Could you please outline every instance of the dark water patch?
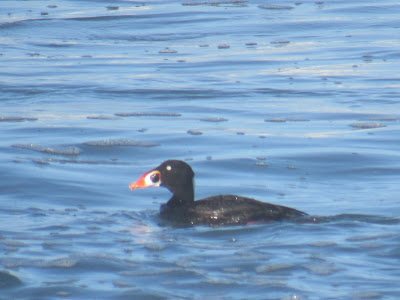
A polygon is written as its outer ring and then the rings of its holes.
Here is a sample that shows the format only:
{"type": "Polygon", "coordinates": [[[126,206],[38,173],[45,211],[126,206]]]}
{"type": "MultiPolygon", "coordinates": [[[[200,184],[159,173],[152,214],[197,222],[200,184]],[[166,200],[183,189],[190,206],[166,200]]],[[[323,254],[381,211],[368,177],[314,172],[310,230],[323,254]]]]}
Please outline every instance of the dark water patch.
{"type": "Polygon", "coordinates": [[[213,122],[217,123],[220,122],[224,122],[228,121],[228,119],[220,117],[207,117],[205,118],[201,118],[200,121],[209,122],[213,122]]]}
{"type": "Polygon", "coordinates": [[[146,98],[166,100],[175,100],[183,99],[185,100],[208,99],[223,98],[221,99],[242,97],[245,95],[239,91],[234,92],[227,90],[221,90],[208,88],[200,89],[157,89],[119,89],[107,89],[107,90],[98,88],[100,89],[96,89],[96,93],[103,95],[112,96],[116,96],[120,97],[123,96],[139,98],[146,98]]]}
{"type": "Polygon", "coordinates": [[[3,245],[9,249],[11,248],[16,250],[16,249],[21,247],[25,247],[27,246],[26,243],[20,241],[2,240],[0,243],[2,245],[3,245]]]}
{"type": "Polygon", "coordinates": [[[73,257],[65,256],[67,257],[62,257],[54,259],[48,260],[44,260],[36,262],[37,266],[40,268],[66,268],[66,269],[75,267],[78,263],[79,259],[73,257]]]}
{"type": "Polygon", "coordinates": [[[32,57],[40,57],[41,55],[41,53],[37,52],[30,52],[26,53],[27,56],[32,57]]]}
{"type": "Polygon", "coordinates": [[[264,122],[271,122],[278,123],[285,122],[288,120],[281,118],[272,118],[268,119],[265,119],[264,122]]]}
{"type": "MultiPolygon", "coordinates": [[[[14,102],[18,100],[30,100],[32,96],[36,98],[42,100],[46,98],[47,101],[50,101],[47,99],[61,94],[64,96],[62,101],[65,101],[66,95],[73,94],[75,93],[77,89],[81,89],[82,94],[88,92],[87,85],[84,85],[81,83],[72,84],[68,86],[66,84],[60,85],[57,83],[53,84],[48,84],[50,85],[43,84],[40,86],[30,86],[29,84],[25,84],[23,87],[19,86],[13,86],[1,87],[2,91],[0,95],[0,99],[8,101],[14,102]]],[[[38,74],[37,70],[34,74],[38,74]]]]}
{"type": "Polygon", "coordinates": [[[87,116],[87,119],[94,120],[120,120],[120,118],[114,116],[98,115],[94,115],[90,116],[87,116]]]}
{"type": "Polygon", "coordinates": [[[383,2],[378,5],[361,4],[356,2],[350,3],[349,1],[349,5],[339,5],[339,7],[336,6],[324,8],[323,13],[342,14],[361,14],[359,15],[366,14],[386,14],[390,15],[391,14],[400,13],[400,7],[396,4],[383,3],[383,2]]]}
{"type": "Polygon", "coordinates": [[[118,258],[110,254],[98,254],[96,255],[88,255],[90,256],[81,255],[76,257],[76,266],[82,270],[103,271],[110,271],[117,272],[122,271],[127,269],[125,268],[133,268],[137,267],[137,262],[133,260],[127,258],[123,259],[118,258]]]}
{"type": "Polygon", "coordinates": [[[128,288],[135,287],[135,285],[126,281],[118,280],[117,280],[113,281],[113,283],[114,287],[119,288],[128,288]]]}
{"type": "Polygon", "coordinates": [[[293,117],[289,117],[285,119],[288,121],[293,122],[306,122],[310,121],[310,119],[304,118],[293,117]]]}
{"type": "Polygon", "coordinates": [[[56,146],[50,147],[34,144],[13,144],[12,147],[21,149],[25,149],[34,151],[47,154],[54,155],[72,156],[76,156],[80,154],[82,150],[77,147],[73,146],[56,146]]]}
{"type": "Polygon", "coordinates": [[[295,8],[295,7],[287,5],[259,5],[258,7],[262,9],[271,10],[290,10],[295,8]]]}
{"type": "Polygon", "coordinates": [[[18,20],[19,21],[13,21],[5,22],[0,24],[0,28],[5,30],[10,29],[17,29],[18,27],[22,27],[23,25],[22,21],[18,20]]]}
{"type": "MultiPolygon", "coordinates": [[[[90,22],[92,21],[101,23],[114,22],[118,22],[120,26],[123,22],[129,24],[137,23],[142,25],[146,24],[152,27],[156,25],[176,24],[198,22],[197,18],[198,12],[188,11],[172,11],[156,13],[151,10],[143,10],[138,9],[135,13],[131,14],[122,12],[122,13],[105,12],[105,14],[100,14],[96,16],[90,15],[79,17],[66,17],[58,20],[85,22],[90,22]]],[[[104,35],[97,32],[94,34],[90,35],[90,38],[98,39],[104,35]]],[[[146,37],[151,38],[160,34],[159,32],[152,32],[152,34],[146,37]]],[[[167,32],[167,35],[176,35],[176,33],[171,34],[167,32]]],[[[213,18],[210,19],[212,22],[213,18]]]]}
{"type": "Polygon", "coordinates": [[[228,44],[221,44],[216,47],[219,49],[229,49],[230,47],[230,45],[228,44]]]}
{"type": "Polygon", "coordinates": [[[119,10],[119,6],[111,5],[107,6],[106,5],[107,10],[119,10]]]}
{"type": "Polygon", "coordinates": [[[165,48],[165,49],[159,51],[160,54],[172,54],[179,53],[177,52],[179,51],[168,48],[165,48]]]}
{"type": "Polygon", "coordinates": [[[151,116],[158,117],[180,117],[181,115],[180,113],[176,113],[160,112],[118,112],[120,113],[115,113],[116,116],[125,117],[147,117],[151,116]]]}
{"type": "Polygon", "coordinates": [[[45,226],[36,228],[33,230],[42,231],[55,231],[57,232],[62,231],[66,231],[70,229],[70,226],[64,225],[48,225],[50,226],[45,226]]]}
{"type": "Polygon", "coordinates": [[[222,0],[218,1],[195,1],[185,2],[181,4],[184,6],[207,6],[226,7],[246,7],[247,5],[248,0],[222,0]]]}
{"type": "Polygon", "coordinates": [[[181,278],[182,279],[186,276],[191,276],[189,277],[197,276],[201,275],[201,273],[192,268],[186,268],[177,266],[177,264],[166,261],[167,262],[160,262],[159,264],[155,264],[151,263],[144,268],[138,269],[133,269],[120,272],[119,274],[125,277],[148,277],[146,278],[163,275],[161,276],[168,275],[172,279],[177,279],[181,278]]]}
{"type": "MultiPolygon", "coordinates": [[[[77,283],[53,285],[49,286],[39,282],[37,285],[24,288],[19,291],[15,291],[8,294],[9,298],[6,299],[68,299],[73,298],[90,299],[96,291],[86,287],[85,285],[77,286],[77,283]]],[[[108,291],[102,291],[102,297],[106,297],[113,298],[113,294],[108,291]]],[[[101,284],[98,285],[101,286],[101,284]]]]}
{"type": "Polygon", "coordinates": [[[265,264],[267,265],[262,265],[258,267],[255,268],[256,273],[280,273],[284,272],[287,273],[291,273],[291,271],[294,267],[293,265],[287,264],[265,264]]]}
{"type": "Polygon", "coordinates": [[[64,48],[76,46],[76,44],[74,43],[66,43],[68,42],[63,43],[59,42],[59,43],[54,42],[48,43],[40,43],[36,42],[31,44],[34,46],[44,47],[53,48],[64,48]]]}
{"type": "Polygon", "coordinates": [[[194,103],[190,105],[177,105],[175,108],[180,111],[182,111],[185,115],[186,117],[186,112],[189,116],[189,114],[193,114],[195,116],[203,114],[204,115],[214,115],[218,114],[223,115],[230,114],[235,115],[244,113],[244,112],[234,107],[226,107],[226,105],[216,106],[211,106],[211,107],[199,105],[194,103]]]}
{"type": "MultiPolygon", "coordinates": [[[[114,41],[116,40],[134,42],[166,42],[170,43],[173,41],[199,39],[203,38],[206,35],[196,33],[188,32],[183,33],[176,33],[158,34],[154,34],[150,36],[146,34],[122,34],[118,33],[111,36],[101,35],[102,36],[96,35],[92,36],[92,39],[97,40],[102,40],[106,38],[114,41]]],[[[158,51],[159,54],[173,54],[178,53],[178,50],[170,49],[169,47],[165,47],[165,48],[158,51]]],[[[194,21],[192,20],[173,20],[175,21],[168,20],[165,25],[170,25],[174,23],[178,24],[183,23],[189,23],[194,21]]],[[[162,23],[160,21],[160,26],[162,23]]]]}
{"type": "Polygon", "coordinates": [[[254,91],[261,94],[267,94],[273,96],[286,96],[284,97],[291,96],[307,97],[327,96],[333,96],[337,94],[336,92],[327,90],[321,91],[306,91],[300,90],[286,89],[264,88],[258,88],[254,90],[254,91]]]}
{"type": "Polygon", "coordinates": [[[36,121],[39,119],[34,117],[30,117],[12,116],[0,116],[0,122],[17,122],[32,121],[36,121]]]}
{"type": "Polygon", "coordinates": [[[306,122],[310,121],[310,119],[297,117],[290,117],[286,118],[276,117],[277,118],[273,118],[265,119],[264,122],[278,122],[276,123],[283,122],[306,122]]]}
{"type": "MultiPolygon", "coordinates": [[[[48,165],[50,164],[51,160],[47,159],[32,159],[31,161],[35,164],[43,166],[48,165]]],[[[20,160],[17,162],[21,162],[20,160]]],[[[14,160],[15,162],[17,161],[15,160],[14,160]]]]}
{"type": "Polygon", "coordinates": [[[311,273],[314,274],[321,276],[326,276],[334,274],[340,271],[342,271],[342,269],[336,266],[334,263],[330,262],[321,262],[319,263],[315,263],[307,264],[305,268],[311,273]]]}
{"type": "Polygon", "coordinates": [[[76,283],[78,281],[74,279],[68,279],[70,280],[56,281],[44,281],[41,283],[47,286],[60,285],[71,285],[76,283]]]}
{"type": "Polygon", "coordinates": [[[191,135],[201,135],[204,133],[202,131],[196,130],[188,130],[187,133],[191,135]]]}
{"type": "Polygon", "coordinates": [[[365,117],[360,119],[360,121],[383,121],[390,122],[399,121],[400,119],[400,117],[396,116],[373,116],[369,117],[365,117]]]}
{"type": "Polygon", "coordinates": [[[7,271],[3,270],[0,270],[0,289],[2,289],[11,288],[19,285],[22,284],[22,281],[16,276],[7,271]]]}
{"type": "Polygon", "coordinates": [[[78,262],[78,260],[74,258],[70,257],[61,257],[47,260],[43,259],[33,259],[13,257],[14,258],[3,258],[0,260],[2,264],[8,268],[32,267],[41,268],[72,268],[76,266],[78,262]]]}
{"type": "Polygon", "coordinates": [[[353,123],[349,124],[349,126],[357,129],[368,129],[379,128],[386,127],[386,125],[381,123],[373,122],[363,122],[361,123],[353,123]]]}
{"type": "Polygon", "coordinates": [[[65,124],[71,122],[71,120],[67,118],[64,118],[61,126],[20,126],[9,130],[9,132],[23,136],[25,140],[26,140],[32,136],[38,136],[34,139],[39,141],[38,144],[41,145],[40,141],[43,139],[43,144],[49,141],[46,139],[68,135],[72,136],[76,138],[79,137],[84,138],[90,135],[107,134],[105,133],[112,135],[119,131],[112,127],[113,126],[108,126],[100,129],[95,126],[88,126],[87,127],[88,123],[84,124],[80,123],[81,126],[74,126],[79,124],[75,121],[74,124],[69,125],[65,124]]]}
{"type": "Polygon", "coordinates": [[[394,237],[394,234],[385,234],[381,233],[383,234],[373,235],[353,236],[346,239],[347,241],[354,242],[361,242],[366,241],[377,240],[394,237]]]}
{"type": "Polygon", "coordinates": [[[24,161],[31,161],[31,162],[40,166],[44,166],[54,164],[69,164],[96,165],[130,165],[131,163],[123,161],[119,161],[116,159],[110,158],[112,159],[106,160],[100,160],[78,159],[66,159],[48,158],[32,159],[22,158],[18,158],[14,160],[16,163],[20,163],[24,161]]]}
{"type": "Polygon", "coordinates": [[[139,147],[153,147],[158,146],[160,145],[156,143],[144,142],[135,140],[125,139],[106,139],[102,140],[94,141],[88,141],[83,143],[83,144],[88,146],[105,147],[124,146],[139,147]]]}
{"type": "MultiPolygon", "coordinates": [[[[121,15],[111,14],[109,15],[88,16],[76,17],[66,17],[61,20],[69,21],[88,22],[94,21],[92,22],[112,21],[116,21],[128,19],[147,18],[152,18],[148,15],[152,15],[153,17],[157,17],[153,14],[145,15],[147,14],[131,15],[121,15]]],[[[157,16],[161,17],[162,17],[163,14],[157,14],[157,16]]]]}
{"type": "Polygon", "coordinates": [[[340,121],[344,120],[345,121],[356,120],[360,120],[368,118],[372,117],[371,116],[371,114],[365,113],[360,113],[355,111],[353,112],[331,112],[333,113],[325,112],[320,112],[316,111],[318,112],[312,112],[305,116],[307,117],[309,116],[313,121],[318,120],[333,120],[340,121]]]}
{"type": "Polygon", "coordinates": [[[283,45],[288,44],[291,42],[287,40],[273,40],[275,41],[271,41],[270,43],[276,45],[283,45]]]}

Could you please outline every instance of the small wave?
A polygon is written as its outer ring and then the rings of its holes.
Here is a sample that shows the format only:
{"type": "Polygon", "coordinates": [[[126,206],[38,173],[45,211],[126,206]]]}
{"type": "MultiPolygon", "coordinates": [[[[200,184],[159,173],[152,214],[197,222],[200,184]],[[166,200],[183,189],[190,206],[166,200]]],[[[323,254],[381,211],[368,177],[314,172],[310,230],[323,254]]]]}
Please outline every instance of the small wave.
{"type": "Polygon", "coordinates": [[[171,49],[167,48],[166,49],[160,50],[159,53],[162,54],[174,54],[179,52],[176,50],[171,49]]]}
{"type": "Polygon", "coordinates": [[[13,275],[7,271],[1,270],[0,271],[0,288],[7,288],[18,285],[22,283],[20,279],[14,275],[13,275]]]}
{"type": "Polygon", "coordinates": [[[0,122],[18,122],[31,121],[35,121],[39,119],[34,117],[30,117],[12,116],[0,116],[0,122]]]}
{"type": "Polygon", "coordinates": [[[350,126],[354,128],[361,129],[370,129],[377,128],[386,127],[386,125],[381,123],[375,122],[362,122],[358,123],[353,123],[348,126],[350,126]]]}
{"type": "Polygon", "coordinates": [[[282,45],[284,44],[288,44],[291,42],[287,40],[275,40],[270,42],[272,44],[282,45]]]}
{"type": "Polygon", "coordinates": [[[191,135],[202,135],[203,133],[203,132],[195,130],[188,130],[187,133],[191,135]]]}
{"type": "Polygon", "coordinates": [[[182,115],[179,113],[174,113],[156,112],[121,112],[119,113],[115,113],[116,116],[127,117],[132,117],[138,116],[136,117],[147,116],[166,117],[178,117],[182,115]]]}
{"type": "Polygon", "coordinates": [[[276,123],[285,122],[288,120],[281,118],[272,118],[268,119],[265,119],[264,122],[274,122],[276,123]]]}
{"type": "Polygon", "coordinates": [[[58,258],[48,261],[40,261],[38,264],[39,267],[46,268],[71,268],[77,265],[78,261],[77,259],[69,257],[60,257],[62,258],[58,258]]]}
{"type": "Polygon", "coordinates": [[[315,224],[322,223],[348,223],[348,222],[352,223],[356,222],[361,223],[380,224],[387,225],[395,225],[400,223],[400,219],[398,218],[388,217],[376,215],[349,214],[338,214],[340,215],[326,216],[319,216],[321,217],[312,216],[304,218],[298,220],[299,223],[317,223],[315,224]]]}
{"type": "Polygon", "coordinates": [[[226,0],[228,1],[222,0],[218,0],[220,1],[212,1],[192,2],[185,2],[181,4],[184,6],[198,6],[202,5],[207,6],[221,6],[238,7],[242,7],[246,6],[246,2],[248,1],[242,0],[226,0]]]}
{"type": "Polygon", "coordinates": [[[114,116],[98,115],[94,115],[90,116],[87,116],[87,119],[100,120],[119,120],[120,118],[114,116]]]}
{"type": "Polygon", "coordinates": [[[37,42],[39,43],[32,43],[32,45],[40,47],[60,48],[62,48],[71,47],[76,45],[75,43],[63,42],[57,42],[41,43],[37,42]]]}
{"type": "Polygon", "coordinates": [[[72,146],[62,146],[48,147],[34,144],[30,143],[32,144],[16,144],[12,145],[12,147],[30,150],[42,153],[58,155],[73,156],[79,155],[81,151],[79,148],[72,146]]]}
{"type": "Polygon", "coordinates": [[[218,44],[218,49],[229,49],[230,47],[230,45],[228,44],[220,44],[219,46],[218,44]]]}
{"type": "Polygon", "coordinates": [[[374,117],[368,117],[360,119],[360,121],[396,121],[400,120],[400,117],[394,116],[378,116],[374,117]]]}
{"type": "Polygon", "coordinates": [[[228,119],[220,117],[206,117],[208,118],[204,118],[200,119],[200,121],[209,122],[223,122],[228,121],[228,119]]]}
{"type": "Polygon", "coordinates": [[[265,119],[264,122],[296,122],[306,122],[310,121],[310,119],[302,118],[293,117],[285,118],[281,118],[277,117],[279,118],[273,118],[265,119]]]}
{"type": "Polygon", "coordinates": [[[293,6],[283,5],[259,5],[258,7],[262,9],[273,10],[290,10],[294,8],[293,6]]]}
{"type": "Polygon", "coordinates": [[[69,164],[77,164],[98,165],[126,165],[130,163],[125,162],[121,162],[117,161],[114,159],[108,160],[110,161],[104,160],[87,160],[67,159],[58,159],[50,158],[48,159],[35,159],[31,160],[32,162],[37,164],[40,165],[48,165],[52,163],[69,164]]]}
{"type": "Polygon", "coordinates": [[[106,147],[119,146],[123,146],[144,147],[152,147],[159,146],[159,144],[139,141],[127,139],[103,139],[105,140],[91,141],[86,142],[82,143],[85,145],[92,146],[102,146],[106,147]]]}

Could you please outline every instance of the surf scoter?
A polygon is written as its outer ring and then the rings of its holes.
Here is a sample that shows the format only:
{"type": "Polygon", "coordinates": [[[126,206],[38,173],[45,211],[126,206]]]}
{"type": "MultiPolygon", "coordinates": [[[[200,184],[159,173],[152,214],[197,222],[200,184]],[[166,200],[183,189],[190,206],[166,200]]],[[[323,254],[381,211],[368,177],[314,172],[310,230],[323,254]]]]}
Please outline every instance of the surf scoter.
{"type": "Polygon", "coordinates": [[[263,202],[250,198],[233,195],[221,195],[209,197],[201,200],[194,201],[194,185],[193,183],[194,173],[191,167],[185,162],[178,160],[167,160],[155,169],[145,173],[135,182],[129,186],[131,190],[155,186],[155,187],[162,186],[170,190],[173,194],[172,198],[166,203],[161,205],[160,211],[160,215],[162,219],[175,223],[185,225],[209,225],[214,226],[259,223],[305,216],[307,214],[298,210],[287,207],[263,202]]]}

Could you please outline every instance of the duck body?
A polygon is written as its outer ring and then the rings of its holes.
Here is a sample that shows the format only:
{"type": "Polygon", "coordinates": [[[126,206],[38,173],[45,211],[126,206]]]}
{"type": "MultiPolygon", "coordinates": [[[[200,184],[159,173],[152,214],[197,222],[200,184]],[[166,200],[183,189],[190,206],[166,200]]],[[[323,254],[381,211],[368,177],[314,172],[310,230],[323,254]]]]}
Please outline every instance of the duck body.
{"type": "Polygon", "coordinates": [[[275,221],[296,218],[308,215],[303,212],[289,207],[267,203],[250,198],[234,195],[222,195],[214,196],[195,201],[193,181],[194,173],[190,166],[185,162],[177,160],[167,160],[158,167],[142,175],[139,180],[131,184],[129,188],[134,189],[155,186],[163,186],[169,189],[173,194],[172,198],[166,203],[161,205],[160,212],[160,216],[163,220],[177,224],[188,226],[197,225],[221,226],[230,225],[242,225],[275,221]]]}
{"type": "Polygon", "coordinates": [[[233,195],[218,195],[195,201],[193,204],[176,207],[172,206],[167,203],[162,205],[160,211],[160,217],[171,222],[176,222],[185,225],[208,225],[213,226],[236,225],[248,225],[254,223],[262,223],[304,216],[307,214],[292,208],[263,202],[250,198],[233,195]]]}

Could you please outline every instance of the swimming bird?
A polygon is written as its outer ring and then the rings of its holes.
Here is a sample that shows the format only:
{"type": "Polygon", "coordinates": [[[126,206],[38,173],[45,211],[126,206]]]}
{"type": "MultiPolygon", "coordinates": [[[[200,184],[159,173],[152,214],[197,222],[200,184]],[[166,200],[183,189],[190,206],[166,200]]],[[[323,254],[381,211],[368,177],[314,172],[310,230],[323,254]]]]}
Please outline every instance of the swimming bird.
{"type": "Polygon", "coordinates": [[[161,218],[170,222],[183,225],[208,225],[212,226],[235,225],[242,225],[297,218],[308,215],[306,213],[289,207],[259,201],[251,198],[234,195],[219,195],[210,197],[195,201],[194,196],[194,173],[192,169],[186,162],[179,160],[167,160],[157,167],[145,173],[135,182],[129,186],[131,190],[150,187],[166,187],[173,194],[170,200],[166,203],[161,205],[160,212],[161,218]]]}

